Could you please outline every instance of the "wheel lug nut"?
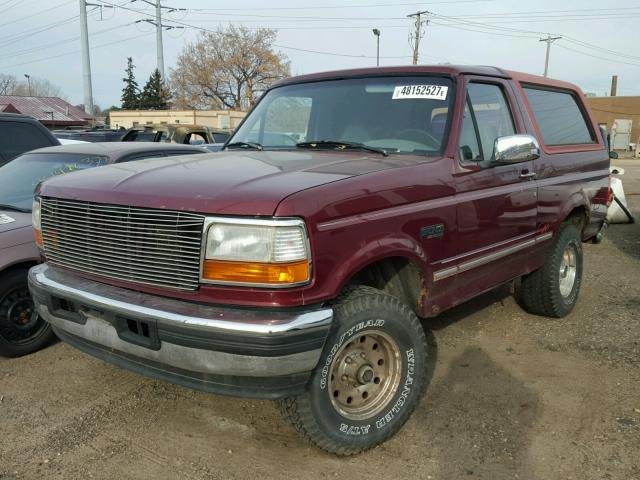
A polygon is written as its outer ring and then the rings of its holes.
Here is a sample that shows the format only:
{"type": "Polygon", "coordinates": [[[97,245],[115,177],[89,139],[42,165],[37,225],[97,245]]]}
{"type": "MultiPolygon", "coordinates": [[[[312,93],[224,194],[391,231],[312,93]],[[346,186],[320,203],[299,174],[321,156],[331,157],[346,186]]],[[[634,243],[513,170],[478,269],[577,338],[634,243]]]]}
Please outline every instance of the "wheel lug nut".
{"type": "Polygon", "coordinates": [[[348,379],[347,375],[342,375],[341,380],[344,382],[346,382],[348,379]]]}
{"type": "Polygon", "coordinates": [[[360,355],[361,357],[361,358],[365,359],[366,358],[366,354],[363,352],[362,351],[360,355]]]}
{"type": "Polygon", "coordinates": [[[345,360],[346,363],[348,364],[352,363],[352,361],[351,357],[347,357],[345,360]]]}

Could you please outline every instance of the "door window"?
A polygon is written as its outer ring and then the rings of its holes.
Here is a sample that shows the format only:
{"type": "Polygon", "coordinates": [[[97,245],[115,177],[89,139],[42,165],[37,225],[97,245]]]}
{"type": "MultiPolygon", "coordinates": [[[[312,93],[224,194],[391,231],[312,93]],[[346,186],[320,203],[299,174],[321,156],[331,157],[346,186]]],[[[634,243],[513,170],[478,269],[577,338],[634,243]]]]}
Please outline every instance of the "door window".
{"type": "Polygon", "coordinates": [[[464,160],[481,161],[492,160],[495,140],[500,137],[512,135],[515,133],[513,118],[504,94],[501,88],[497,85],[474,83],[470,83],[467,88],[467,104],[465,108],[460,143],[461,155],[464,160]]]}

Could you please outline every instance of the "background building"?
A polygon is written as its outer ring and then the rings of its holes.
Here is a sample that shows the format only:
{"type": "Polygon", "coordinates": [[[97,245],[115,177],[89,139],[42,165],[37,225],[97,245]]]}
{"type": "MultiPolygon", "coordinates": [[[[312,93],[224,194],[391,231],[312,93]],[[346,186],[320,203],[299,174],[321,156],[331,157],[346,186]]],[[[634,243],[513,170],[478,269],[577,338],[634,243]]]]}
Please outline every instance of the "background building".
{"type": "Polygon", "coordinates": [[[224,110],[112,110],[109,114],[110,127],[116,129],[158,123],[159,124],[194,124],[212,127],[212,128],[235,129],[240,123],[247,112],[224,110]]]}
{"type": "Polygon", "coordinates": [[[615,120],[632,120],[632,126],[630,140],[631,143],[637,143],[640,136],[640,96],[609,96],[607,97],[588,97],[586,100],[595,117],[596,121],[601,125],[605,125],[609,132],[615,120]]]}
{"type": "Polygon", "coordinates": [[[82,110],[73,106],[61,98],[55,97],[22,96],[12,95],[2,95],[0,98],[0,112],[17,113],[28,115],[34,117],[49,129],[72,127],[88,127],[93,125],[95,118],[82,110]]]}

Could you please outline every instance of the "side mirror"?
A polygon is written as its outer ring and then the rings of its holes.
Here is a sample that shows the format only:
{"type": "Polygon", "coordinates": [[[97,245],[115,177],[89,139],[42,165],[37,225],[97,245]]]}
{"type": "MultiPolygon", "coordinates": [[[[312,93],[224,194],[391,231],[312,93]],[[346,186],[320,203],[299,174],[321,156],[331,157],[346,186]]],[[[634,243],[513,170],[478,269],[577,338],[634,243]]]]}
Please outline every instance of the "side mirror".
{"type": "Polygon", "coordinates": [[[619,157],[618,153],[614,151],[609,151],[609,158],[612,159],[618,159],[619,157]]]}
{"type": "Polygon", "coordinates": [[[493,157],[495,162],[507,164],[512,163],[516,163],[534,160],[540,157],[540,148],[538,142],[533,136],[525,134],[517,134],[515,135],[500,137],[495,140],[494,147],[494,153],[493,157]]]}

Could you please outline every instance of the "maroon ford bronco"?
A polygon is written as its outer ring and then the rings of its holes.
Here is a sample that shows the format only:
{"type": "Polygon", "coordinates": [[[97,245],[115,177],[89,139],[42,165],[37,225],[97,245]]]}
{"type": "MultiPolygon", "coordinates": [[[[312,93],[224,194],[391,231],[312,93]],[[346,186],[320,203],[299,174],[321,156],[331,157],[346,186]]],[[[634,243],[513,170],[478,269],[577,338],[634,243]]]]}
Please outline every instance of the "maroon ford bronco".
{"type": "Polygon", "coordinates": [[[428,358],[435,354],[426,319],[506,282],[514,282],[517,300],[530,313],[552,317],[565,317],[576,304],[582,277],[582,242],[601,240],[609,195],[608,150],[578,88],[568,83],[486,67],[418,66],[329,72],[286,79],[267,91],[219,155],[151,160],[71,174],[43,182],[33,207],[34,225],[46,263],[31,269],[28,280],[37,308],[61,339],[87,353],[142,374],[213,393],[278,399],[284,416],[306,438],[324,450],[342,455],[357,453],[387,440],[406,422],[429,382],[428,358]]]}

